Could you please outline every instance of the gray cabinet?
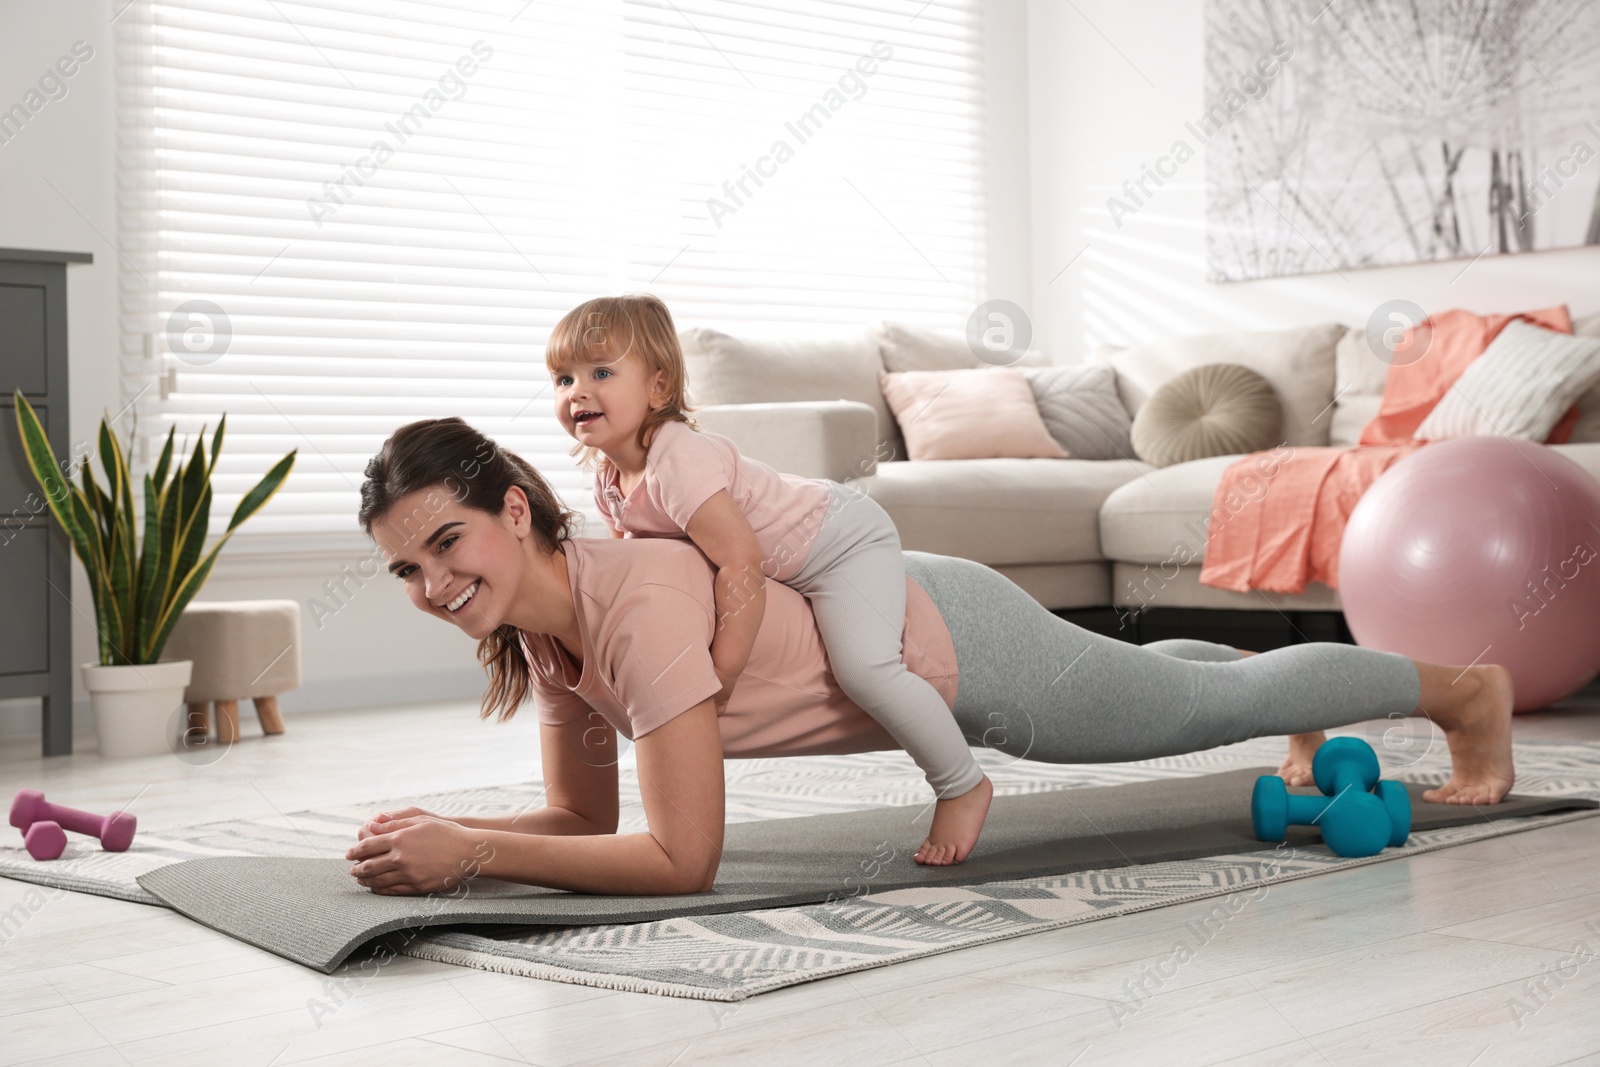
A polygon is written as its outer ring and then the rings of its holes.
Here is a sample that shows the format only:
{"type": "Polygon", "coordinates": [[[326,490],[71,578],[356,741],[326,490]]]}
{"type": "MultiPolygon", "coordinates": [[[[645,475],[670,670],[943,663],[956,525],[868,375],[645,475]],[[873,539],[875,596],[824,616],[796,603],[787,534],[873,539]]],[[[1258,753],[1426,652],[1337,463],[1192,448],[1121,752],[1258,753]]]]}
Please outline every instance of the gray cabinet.
{"type": "Polygon", "coordinates": [[[14,391],[20,389],[43,423],[58,461],[74,456],[68,429],[67,299],[66,274],[68,264],[93,262],[87,253],[0,249],[0,698],[42,697],[42,755],[67,755],[72,752],[71,541],[51,515],[23,455],[14,406],[14,391]]]}

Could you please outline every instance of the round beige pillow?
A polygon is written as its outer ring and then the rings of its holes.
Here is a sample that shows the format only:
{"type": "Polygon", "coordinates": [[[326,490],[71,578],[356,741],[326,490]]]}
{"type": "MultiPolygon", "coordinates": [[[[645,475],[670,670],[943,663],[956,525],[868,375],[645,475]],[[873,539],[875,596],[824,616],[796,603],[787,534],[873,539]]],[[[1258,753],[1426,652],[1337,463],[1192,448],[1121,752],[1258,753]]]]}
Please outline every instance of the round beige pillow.
{"type": "Polygon", "coordinates": [[[1282,426],[1282,405],[1272,385],[1258,372],[1239,364],[1217,363],[1196,367],[1175,377],[1159,388],[1136,413],[1131,428],[1132,444],[1137,455],[1146,462],[1162,467],[1213,456],[1240,454],[1269,449],[1279,443],[1282,426]]]}

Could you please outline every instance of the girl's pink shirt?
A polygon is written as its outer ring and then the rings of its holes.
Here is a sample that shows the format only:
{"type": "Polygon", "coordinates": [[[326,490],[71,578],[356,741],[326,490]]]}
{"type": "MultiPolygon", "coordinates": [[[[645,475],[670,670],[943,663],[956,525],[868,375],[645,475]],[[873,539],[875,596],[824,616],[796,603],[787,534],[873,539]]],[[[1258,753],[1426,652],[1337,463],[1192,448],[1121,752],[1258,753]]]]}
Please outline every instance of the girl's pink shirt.
{"type": "Polygon", "coordinates": [[[780,583],[800,572],[832,499],[826,482],[781,473],[768,465],[742,456],[732,441],[718,434],[697,431],[674,419],[656,429],[647,452],[643,478],[626,497],[621,492],[616,467],[605,463],[595,481],[595,502],[605,521],[628,537],[687,537],[686,528],[695,511],[719,490],[726,489],[750,523],[762,551],[762,572],[780,583]]]}
{"type": "MultiPolygon", "coordinates": [[[[635,740],[714,695],[721,688],[708,653],[715,626],[714,568],[692,543],[672,539],[634,540],[579,538],[564,543],[568,577],[582,642],[581,671],[557,639],[545,634],[520,634],[539,722],[557,726],[596,713],[623,735],[635,740]]],[[[776,583],[768,588],[766,610],[748,662],[718,723],[725,756],[749,758],[780,755],[834,754],[899,748],[891,734],[846,697],[830,673],[824,646],[807,600],[790,588],[776,583]]],[[[909,577],[902,660],[910,671],[928,680],[952,708],[958,684],[955,655],[950,635],[934,603],[909,577]]]]}

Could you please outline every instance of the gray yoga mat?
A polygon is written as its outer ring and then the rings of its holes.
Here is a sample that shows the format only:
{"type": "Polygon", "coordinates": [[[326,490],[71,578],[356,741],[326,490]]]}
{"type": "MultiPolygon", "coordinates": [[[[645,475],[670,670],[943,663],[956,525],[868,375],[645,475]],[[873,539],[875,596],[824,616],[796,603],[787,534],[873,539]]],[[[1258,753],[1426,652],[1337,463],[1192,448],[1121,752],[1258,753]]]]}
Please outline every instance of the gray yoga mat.
{"type": "MultiPolygon", "coordinates": [[[[995,797],[980,842],[962,865],[921,867],[910,859],[931,818],[931,806],[910,806],[731,824],[726,828],[722,861],[713,891],[689,895],[615,896],[575,893],[478,877],[453,895],[393,896],[374,894],[354,882],[346,859],[239,857],[199,859],[171,864],[139,876],[137,883],[176,910],[219,931],[330,975],[361,944],[396,929],[459,924],[566,925],[633,923],[672,917],[816,903],[903,888],[978,883],[1266,849],[1253,835],[1248,809],[1254,781],[1273,768],[1251,768],[1203,776],[995,797]]],[[[1586,798],[1511,796],[1497,806],[1427,804],[1421,798],[1424,786],[1407,783],[1413,805],[1413,830],[1430,829],[1600,805],[1586,798]]],[[[1321,843],[1315,827],[1291,827],[1289,843],[1302,847],[1321,843]]]]}

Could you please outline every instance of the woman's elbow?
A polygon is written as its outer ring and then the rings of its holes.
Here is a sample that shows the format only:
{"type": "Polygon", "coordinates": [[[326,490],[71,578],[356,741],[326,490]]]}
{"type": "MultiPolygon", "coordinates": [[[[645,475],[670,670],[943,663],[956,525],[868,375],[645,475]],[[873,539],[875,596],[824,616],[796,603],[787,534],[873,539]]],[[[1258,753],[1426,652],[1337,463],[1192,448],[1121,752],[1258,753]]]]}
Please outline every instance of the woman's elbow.
{"type": "Polygon", "coordinates": [[[609,804],[600,806],[584,813],[583,818],[589,825],[588,833],[595,835],[614,835],[618,833],[620,822],[620,810],[616,804],[609,804]]]}
{"type": "Polygon", "coordinates": [[[619,822],[615,817],[608,821],[591,818],[586,818],[584,827],[571,831],[576,836],[615,836],[618,832],[619,822]]]}
{"type": "Polygon", "coordinates": [[[702,868],[700,880],[697,884],[696,892],[710,892],[714,886],[720,866],[721,854],[719,850],[712,855],[702,868]]]}
{"type": "Polygon", "coordinates": [[[719,858],[714,856],[710,860],[685,863],[674,866],[663,893],[673,895],[697,894],[711,891],[714,884],[719,866],[719,858]]]}
{"type": "Polygon", "coordinates": [[[714,863],[708,869],[701,872],[687,882],[686,887],[681,892],[687,894],[696,894],[710,892],[714,885],[717,871],[717,867],[714,863]]]}

